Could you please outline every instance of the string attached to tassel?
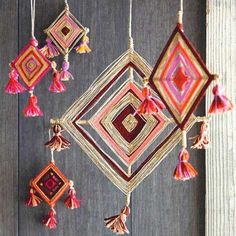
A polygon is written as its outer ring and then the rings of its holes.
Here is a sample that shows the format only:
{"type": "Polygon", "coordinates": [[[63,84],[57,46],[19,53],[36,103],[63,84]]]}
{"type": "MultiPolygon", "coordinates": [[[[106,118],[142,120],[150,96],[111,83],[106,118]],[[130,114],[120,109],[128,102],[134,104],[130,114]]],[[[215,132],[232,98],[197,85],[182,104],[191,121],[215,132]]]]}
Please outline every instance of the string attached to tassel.
{"type": "MultiPolygon", "coordinates": [[[[222,88],[218,83],[218,82],[216,82],[217,84],[214,86],[212,91],[214,96],[213,102],[212,103],[209,109],[209,113],[212,114],[218,114],[223,113],[227,111],[229,111],[233,109],[233,105],[231,101],[224,95],[223,96],[222,88]]],[[[216,75],[215,78],[216,81],[220,78],[216,75]]]]}
{"type": "Polygon", "coordinates": [[[189,159],[190,157],[189,153],[186,148],[187,148],[187,143],[186,132],[184,129],[182,132],[182,148],[179,154],[178,159],[178,163],[174,171],[174,173],[173,175],[176,180],[181,180],[183,181],[191,179],[196,177],[198,174],[194,167],[189,163],[189,159]]]}
{"type": "Polygon", "coordinates": [[[49,91],[55,93],[61,93],[65,91],[66,90],[66,86],[63,84],[61,80],[61,76],[59,72],[57,71],[56,67],[56,65],[57,67],[56,62],[53,61],[51,64],[53,69],[53,79],[51,84],[49,88],[49,91]]]}
{"type": "Polygon", "coordinates": [[[150,115],[155,114],[162,110],[166,108],[163,102],[159,99],[152,96],[151,93],[150,89],[148,86],[148,80],[146,77],[144,80],[144,86],[142,92],[144,99],[138,108],[136,112],[137,113],[142,114],[146,114],[150,115]]]}
{"type": "Polygon", "coordinates": [[[89,29],[88,28],[84,29],[86,30],[84,35],[81,40],[81,41],[78,46],[75,47],[76,52],[80,54],[90,53],[91,51],[90,47],[89,46],[89,37],[86,35],[89,33],[89,29]]]}
{"type": "Polygon", "coordinates": [[[45,143],[45,146],[51,149],[51,150],[59,152],[70,147],[71,143],[65,138],[62,135],[63,128],[58,124],[55,124],[52,128],[53,132],[53,136],[49,141],[45,143]]]}
{"type": "Polygon", "coordinates": [[[38,101],[36,96],[34,94],[32,89],[31,91],[29,91],[30,96],[28,100],[28,105],[23,109],[23,113],[25,117],[34,117],[43,116],[43,113],[38,105],[38,101]]]}
{"type": "Polygon", "coordinates": [[[71,180],[70,179],[69,186],[70,188],[68,192],[68,196],[64,201],[65,206],[70,209],[76,209],[80,207],[80,201],[76,196],[76,192],[74,186],[74,182],[71,180]]]}

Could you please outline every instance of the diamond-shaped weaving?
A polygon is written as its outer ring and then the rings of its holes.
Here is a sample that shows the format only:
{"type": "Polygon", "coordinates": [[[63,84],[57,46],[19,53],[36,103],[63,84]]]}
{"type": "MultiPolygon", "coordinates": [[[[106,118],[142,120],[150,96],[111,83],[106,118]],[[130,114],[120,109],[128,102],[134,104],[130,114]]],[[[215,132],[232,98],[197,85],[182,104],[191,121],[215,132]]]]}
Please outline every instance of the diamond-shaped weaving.
{"type": "MultiPolygon", "coordinates": [[[[66,112],[60,120],[60,124],[65,128],[96,165],[118,188],[125,193],[129,193],[133,191],[143,179],[148,176],[181,139],[181,132],[176,126],[167,130],[165,129],[171,122],[162,112],[149,116],[136,114],[135,112],[140,103],[144,99],[139,86],[141,80],[149,76],[151,72],[151,68],[143,58],[134,51],[130,49],[123,54],[106,69],[96,80],[91,86],[66,112]],[[131,68],[138,74],[139,82],[127,79],[118,89],[114,90],[114,87],[131,68]],[[86,129],[86,126],[91,126],[100,137],[96,138],[90,129],[86,129]],[[164,140],[158,140],[160,135],[165,130],[166,133],[164,140]],[[132,168],[132,173],[127,172],[127,166],[132,168]],[[145,153],[146,148],[150,148],[153,151],[145,153]],[[105,151],[104,146],[105,144],[110,151],[105,151]],[[111,89],[112,94],[105,98],[111,89]],[[156,141],[154,148],[151,144],[156,141]],[[103,144],[99,143],[103,140],[103,144]],[[133,164],[136,164],[134,169],[133,164]]],[[[196,122],[193,116],[188,123],[186,128],[187,130],[196,122]]]]}
{"type": "Polygon", "coordinates": [[[183,128],[205,93],[206,90],[213,79],[213,75],[210,74],[199,55],[191,45],[183,32],[178,25],[171,36],[154,69],[150,78],[150,83],[152,87],[158,94],[163,101],[174,118],[179,127],[183,128]]]}
{"type": "Polygon", "coordinates": [[[72,14],[68,9],[65,9],[58,17],[45,31],[50,39],[51,39],[61,52],[61,53],[65,54],[69,53],[85,33],[85,29],[82,25],[72,14]]]}
{"type": "Polygon", "coordinates": [[[32,41],[28,44],[27,44],[17,57],[16,59],[11,62],[11,66],[17,71],[20,77],[25,84],[28,88],[29,89],[33,88],[43,77],[51,68],[51,64],[49,60],[41,53],[37,47],[33,45],[32,41]]]}
{"type": "Polygon", "coordinates": [[[49,163],[32,181],[31,185],[37,192],[45,201],[48,205],[52,206],[58,201],[61,196],[67,189],[69,185],[69,181],[53,163],[49,163]]]}

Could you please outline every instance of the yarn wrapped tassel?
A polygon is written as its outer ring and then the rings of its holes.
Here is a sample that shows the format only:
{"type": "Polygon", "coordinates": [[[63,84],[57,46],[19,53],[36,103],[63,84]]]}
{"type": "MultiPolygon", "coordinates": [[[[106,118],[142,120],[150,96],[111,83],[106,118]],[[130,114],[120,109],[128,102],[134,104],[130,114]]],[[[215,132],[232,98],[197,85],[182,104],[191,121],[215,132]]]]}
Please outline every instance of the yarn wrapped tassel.
{"type": "Polygon", "coordinates": [[[231,101],[224,95],[222,93],[222,89],[217,83],[212,90],[214,97],[213,101],[209,109],[209,113],[212,114],[216,114],[221,113],[232,110],[233,109],[233,105],[231,101]]]}
{"type": "Polygon", "coordinates": [[[56,216],[56,212],[54,208],[55,207],[51,207],[51,208],[47,216],[43,219],[42,223],[47,227],[50,229],[54,229],[56,228],[58,223],[57,224],[57,220],[55,216],[56,216]]]}
{"type": "Polygon", "coordinates": [[[107,228],[108,228],[114,233],[122,235],[126,233],[129,234],[129,231],[125,223],[126,223],[127,218],[130,214],[130,208],[127,206],[126,206],[120,211],[122,212],[118,215],[117,215],[104,219],[105,224],[107,228]]]}
{"type": "Polygon", "coordinates": [[[61,152],[59,151],[69,148],[71,144],[68,140],[61,135],[62,130],[63,131],[62,127],[58,124],[57,124],[53,126],[53,136],[49,141],[45,143],[45,146],[49,148],[53,151],[61,152]]]}
{"type": "Polygon", "coordinates": [[[49,91],[55,93],[61,93],[65,91],[66,90],[66,86],[62,83],[60,74],[56,69],[56,63],[54,62],[52,62],[53,74],[53,79],[51,84],[49,88],[49,91]]]}
{"type": "Polygon", "coordinates": [[[90,53],[91,51],[91,50],[88,45],[89,45],[89,37],[87,35],[88,32],[86,32],[86,33],[82,38],[81,42],[80,43],[77,47],[75,47],[76,52],[80,54],[90,53]]]}
{"type": "Polygon", "coordinates": [[[65,60],[63,61],[61,71],[60,70],[61,80],[64,81],[68,81],[70,79],[74,79],[73,75],[67,70],[69,70],[70,64],[68,60],[68,54],[65,55],[65,60]]]}
{"type": "Polygon", "coordinates": [[[33,94],[33,91],[29,91],[30,95],[28,102],[28,105],[23,109],[23,113],[25,117],[34,117],[43,116],[43,113],[37,103],[38,103],[37,97],[33,94]]]}
{"type": "Polygon", "coordinates": [[[58,49],[53,43],[51,40],[52,39],[47,38],[46,41],[46,45],[41,49],[40,50],[44,56],[46,56],[48,58],[52,58],[57,56],[61,54],[60,53],[58,49]]]}
{"type": "Polygon", "coordinates": [[[200,134],[197,136],[190,139],[194,139],[194,141],[191,147],[193,149],[206,149],[208,147],[209,143],[208,137],[207,134],[208,126],[208,122],[206,121],[202,123],[200,130],[200,134]]]}
{"type": "Polygon", "coordinates": [[[182,140],[182,148],[179,154],[177,167],[176,167],[173,175],[176,180],[181,180],[183,181],[191,179],[197,176],[198,174],[196,170],[194,168],[189,162],[189,158],[190,158],[189,154],[186,148],[187,146],[186,132],[184,129],[182,132],[183,137],[182,140]]]}
{"type": "Polygon", "coordinates": [[[162,101],[157,98],[154,98],[151,94],[150,88],[147,86],[148,80],[144,81],[144,87],[142,91],[143,97],[144,95],[144,99],[143,101],[140,105],[137,110],[137,113],[142,114],[148,114],[148,115],[157,113],[162,110],[166,108],[162,101]]]}
{"type": "Polygon", "coordinates": [[[27,89],[24,86],[19,83],[18,78],[18,74],[13,68],[9,74],[9,78],[10,78],[8,83],[5,89],[5,93],[12,94],[24,93],[23,92],[27,89]]]}
{"type": "Polygon", "coordinates": [[[40,198],[34,194],[36,194],[36,191],[32,188],[31,187],[29,193],[29,197],[25,202],[26,206],[33,207],[37,207],[41,202],[42,201],[41,198],[40,198]]]}
{"type": "Polygon", "coordinates": [[[76,209],[80,207],[80,202],[78,198],[77,200],[76,193],[76,192],[74,188],[74,184],[73,181],[71,181],[69,182],[70,188],[68,192],[68,196],[64,201],[64,205],[65,203],[66,207],[73,210],[74,209],[76,209]]]}

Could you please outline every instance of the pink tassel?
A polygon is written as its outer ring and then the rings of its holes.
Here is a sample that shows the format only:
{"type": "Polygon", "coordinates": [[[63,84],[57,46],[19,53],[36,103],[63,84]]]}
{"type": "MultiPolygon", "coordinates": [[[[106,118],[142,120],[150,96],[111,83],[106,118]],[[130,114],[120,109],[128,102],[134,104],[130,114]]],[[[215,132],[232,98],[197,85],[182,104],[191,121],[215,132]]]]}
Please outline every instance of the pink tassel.
{"type": "Polygon", "coordinates": [[[89,45],[89,36],[88,38],[87,34],[85,34],[82,39],[80,43],[77,47],[75,47],[76,52],[80,54],[90,53],[91,51],[91,50],[88,45],[89,45]]]}
{"type": "Polygon", "coordinates": [[[53,80],[49,88],[49,91],[55,93],[61,93],[65,91],[66,90],[66,86],[62,83],[60,73],[55,69],[53,73],[53,80]]]}
{"type": "Polygon", "coordinates": [[[52,39],[47,38],[46,41],[46,45],[40,50],[44,56],[46,56],[48,58],[52,58],[57,56],[61,54],[60,53],[58,49],[53,43],[51,40],[52,39]]]}
{"type": "Polygon", "coordinates": [[[38,100],[37,102],[37,97],[31,92],[28,102],[28,105],[24,108],[23,113],[25,117],[34,117],[43,116],[43,113],[40,108],[37,104],[38,100]]]}
{"type": "Polygon", "coordinates": [[[55,216],[56,216],[56,212],[54,208],[52,206],[48,214],[42,222],[44,225],[50,229],[54,229],[56,228],[58,223],[57,224],[57,220],[55,216]]]}
{"type": "Polygon", "coordinates": [[[68,196],[65,200],[64,203],[66,206],[68,208],[74,210],[72,209],[76,209],[80,207],[80,202],[78,198],[77,200],[76,193],[76,192],[73,185],[74,185],[72,180],[71,182],[70,180],[70,188],[68,192],[68,196]]]}
{"type": "Polygon", "coordinates": [[[208,137],[207,134],[208,126],[208,122],[203,122],[201,126],[200,132],[201,133],[197,136],[190,139],[194,139],[194,141],[191,147],[193,149],[206,149],[208,147],[209,143],[208,137]]]}
{"type": "Polygon", "coordinates": [[[142,114],[153,114],[157,113],[162,110],[165,109],[165,105],[162,102],[162,101],[157,98],[155,98],[151,96],[151,92],[149,88],[150,87],[145,86],[142,91],[142,93],[145,98],[138,108],[137,113],[142,114]]]}
{"type": "Polygon", "coordinates": [[[70,79],[74,79],[74,78],[70,72],[68,71],[69,69],[70,63],[68,61],[64,61],[62,65],[62,68],[60,73],[61,77],[61,80],[64,81],[68,81],[70,79]]]}
{"type": "Polygon", "coordinates": [[[29,197],[25,202],[26,206],[33,207],[37,207],[41,202],[42,201],[41,198],[40,198],[34,194],[36,194],[36,191],[32,188],[31,187],[29,193],[29,197]]]}
{"type": "Polygon", "coordinates": [[[210,114],[214,114],[221,113],[232,110],[233,109],[233,105],[231,101],[224,95],[222,93],[222,88],[217,84],[213,89],[214,99],[210,107],[209,112],[210,114]]]}
{"type": "Polygon", "coordinates": [[[20,84],[18,80],[18,75],[17,73],[13,68],[9,74],[9,77],[10,79],[5,89],[5,92],[9,94],[14,94],[23,93],[26,89],[20,84]]]}
{"type": "Polygon", "coordinates": [[[120,234],[122,235],[126,233],[129,234],[129,231],[126,225],[125,224],[126,220],[130,213],[130,208],[127,206],[126,206],[120,211],[122,212],[118,215],[114,216],[104,219],[104,220],[106,227],[110,229],[113,233],[120,234]]]}
{"type": "Polygon", "coordinates": [[[189,160],[189,154],[186,148],[182,148],[182,149],[179,154],[179,161],[177,166],[175,170],[173,175],[176,180],[181,180],[183,181],[191,179],[197,176],[198,174],[197,172],[192,165],[188,162],[189,160]]]}

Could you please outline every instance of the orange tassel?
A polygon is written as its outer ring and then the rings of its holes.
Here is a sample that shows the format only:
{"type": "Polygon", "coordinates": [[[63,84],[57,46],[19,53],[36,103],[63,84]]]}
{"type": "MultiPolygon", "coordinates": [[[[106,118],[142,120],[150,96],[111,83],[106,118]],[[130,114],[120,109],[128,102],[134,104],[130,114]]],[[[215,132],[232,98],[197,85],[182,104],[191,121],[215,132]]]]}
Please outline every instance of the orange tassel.
{"type": "Polygon", "coordinates": [[[122,234],[129,233],[129,231],[126,225],[125,224],[126,220],[130,213],[130,208],[127,206],[126,206],[120,211],[122,212],[118,215],[114,216],[104,219],[105,224],[107,228],[108,228],[114,233],[118,234],[122,234]]]}
{"type": "Polygon", "coordinates": [[[37,207],[41,202],[42,201],[41,198],[40,198],[34,194],[37,192],[32,188],[31,187],[29,193],[29,197],[25,202],[25,204],[30,207],[37,207]]]}
{"type": "Polygon", "coordinates": [[[179,161],[177,166],[175,170],[173,175],[176,180],[181,180],[183,181],[191,179],[197,176],[198,174],[197,172],[192,165],[188,162],[189,160],[189,154],[186,148],[182,148],[182,149],[179,154],[179,161]]]}

